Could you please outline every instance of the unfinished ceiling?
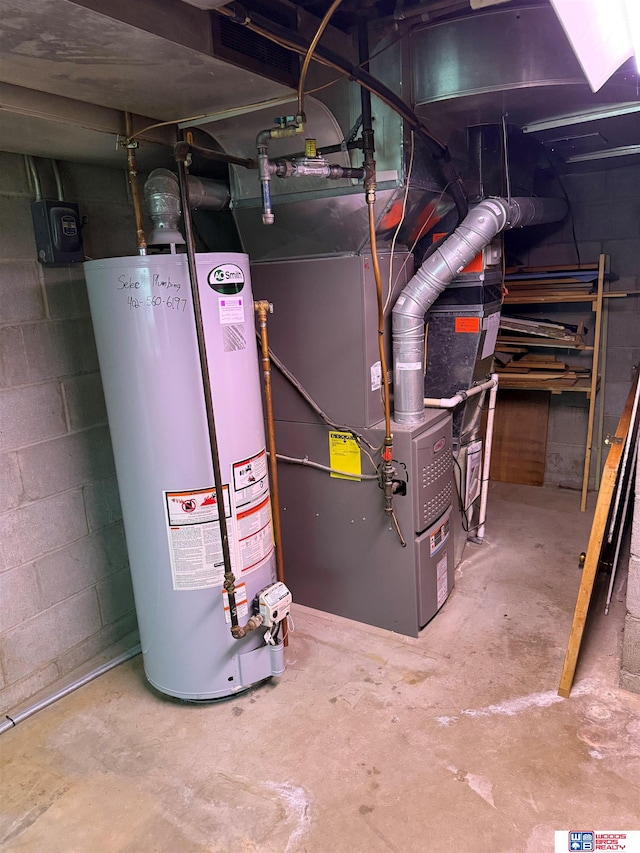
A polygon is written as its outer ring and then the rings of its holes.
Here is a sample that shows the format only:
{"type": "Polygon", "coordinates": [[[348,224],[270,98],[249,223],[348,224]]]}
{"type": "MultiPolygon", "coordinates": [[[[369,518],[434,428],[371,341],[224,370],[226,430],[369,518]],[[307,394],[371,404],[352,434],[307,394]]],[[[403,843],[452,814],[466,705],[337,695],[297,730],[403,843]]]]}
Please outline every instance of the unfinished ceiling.
{"type": "MultiPolygon", "coordinates": [[[[220,0],[83,0],[0,0],[0,110],[0,149],[87,162],[122,163],[123,153],[116,147],[117,134],[124,130],[123,110],[136,114],[135,129],[156,122],[223,111],[294,93],[299,59],[271,43],[245,60],[215,39],[221,18],[214,8],[220,0]]],[[[494,0],[472,0],[473,10],[465,0],[406,2],[399,0],[344,0],[322,42],[350,51],[349,33],[364,19],[373,25],[375,45],[401,36],[411,54],[413,105],[424,122],[447,141],[455,140],[468,125],[506,118],[541,139],[562,168],[584,167],[583,155],[640,144],[638,76],[629,62],[596,95],[592,94],[548,3],[526,4],[514,0],[496,6],[494,0]],[[608,109],[607,118],[556,120],[574,112],[608,109]]],[[[279,26],[293,28],[310,39],[318,18],[330,4],[325,0],[307,0],[286,4],[254,0],[253,4],[279,26]]],[[[165,162],[175,131],[161,127],[144,136],[149,143],[140,152],[142,169],[165,162]]],[[[639,155],[621,153],[614,165],[630,162],[639,155]]],[[[613,162],[608,159],[595,162],[602,169],[613,162]]],[[[247,31],[236,26],[240,42],[247,31]]]]}

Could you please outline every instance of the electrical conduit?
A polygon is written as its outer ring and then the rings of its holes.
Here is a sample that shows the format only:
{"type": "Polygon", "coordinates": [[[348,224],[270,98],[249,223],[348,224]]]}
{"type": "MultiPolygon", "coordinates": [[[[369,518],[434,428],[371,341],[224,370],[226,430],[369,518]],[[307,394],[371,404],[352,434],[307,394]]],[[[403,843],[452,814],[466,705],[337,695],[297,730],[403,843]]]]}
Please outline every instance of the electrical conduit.
{"type": "Polygon", "coordinates": [[[27,708],[13,715],[5,714],[5,719],[0,722],[0,735],[24,721],[36,713],[100,676],[137,655],[142,651],[139,643],[127,651],[96,668],[27,708]]]}

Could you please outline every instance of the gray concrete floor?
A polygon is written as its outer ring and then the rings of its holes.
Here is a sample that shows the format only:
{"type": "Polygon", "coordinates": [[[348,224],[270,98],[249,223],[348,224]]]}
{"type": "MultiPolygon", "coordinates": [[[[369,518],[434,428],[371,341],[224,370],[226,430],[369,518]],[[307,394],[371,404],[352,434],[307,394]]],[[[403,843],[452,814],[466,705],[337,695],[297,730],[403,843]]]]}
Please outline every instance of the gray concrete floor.
{"type": "Polygon", "coordinates": [[[640,830],[640,697],[617,687],[624,602],[624,572],[608,618],[599,606],[592,610],[572,696],[566,701],[556,695],[580,575],[576,559],[588,541],[590,514],[580,515],[577,492],[492,484],[486,544],[467,547],[450,601],[415,640],[297,606],[286,674],[233,700],[206,706],[186,705],[157,696],[145,684],[140,657],[117,668],[1,736],[0,843],[6,851],[91,852],[204,851],[290,853],[406,851],[410,853],[543,853],[554,850],[554,830],[640,830]]]}

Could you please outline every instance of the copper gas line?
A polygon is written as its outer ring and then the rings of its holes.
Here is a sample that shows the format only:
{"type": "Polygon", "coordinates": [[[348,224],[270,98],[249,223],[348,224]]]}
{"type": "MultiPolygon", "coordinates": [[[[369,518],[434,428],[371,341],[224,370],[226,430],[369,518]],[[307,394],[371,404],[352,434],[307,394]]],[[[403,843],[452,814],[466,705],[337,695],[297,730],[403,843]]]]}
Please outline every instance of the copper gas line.
{"type": "MultiPolygon", "coordinates": [[[[263,300],[255,302],[254,307],[257,316],[260,333],[261,353],[266,410],[267,430],[267,439],[269,454],[269,472],[275,545],[277,580],[284,583],[284,575],[279,497],[279,492],[273,407],[271,377],[271,365],[269,351],[267,324],[267,314],[273,309],[269,302],[263,300]]],[[[288,647],[288,638],[287,619],[283,623],[283,637],[284,645],[288,647]]]]}
{"type": "Polygon", "coordinates": [[[132,142],[133,130],[132,114],[125,111],[125,129],[127,154],[128,179],[131,192],[135,223],[138,249],[140,255],[146,255],[147,244],[143,227],[142,211],[138,181],[138,177],[135,150],[137,143],[132,142]]]}

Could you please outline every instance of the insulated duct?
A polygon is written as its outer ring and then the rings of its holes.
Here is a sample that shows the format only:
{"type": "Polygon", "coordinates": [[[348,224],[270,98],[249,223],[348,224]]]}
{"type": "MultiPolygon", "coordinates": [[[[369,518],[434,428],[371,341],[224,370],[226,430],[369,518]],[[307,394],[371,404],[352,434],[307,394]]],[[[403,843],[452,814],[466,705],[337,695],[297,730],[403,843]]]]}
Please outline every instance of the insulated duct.
{"type": "Polygon", "coordinates": [[[394,419],[397,423],[414,424],[424,421],[424,383],[425,315],[436,299],[454,279],[497,234],[506,229],[561,220],[567,212],[565,200],[533,198],[492,198],[481,201],[466,217],[442,245],[428,257],[401,293],[393,308],[392,321],[394,371],[394,419]]]}
{"type": "MultiPolygon", "coordinates": [[[[167,244],[184,244],[184,239],[178,228],[178,223],[181,215],[180,192],[177,176],[169,169],[160,168],[152,171],[145,184],[144,195],[150,217],[154,225],[154,229],[148,241],[148,245],[167,244]]],[[[221,210],[228,207],[230,199],[229,187],[226,182],[188,175],[190,206],[194,209],[221,210]]]]}

